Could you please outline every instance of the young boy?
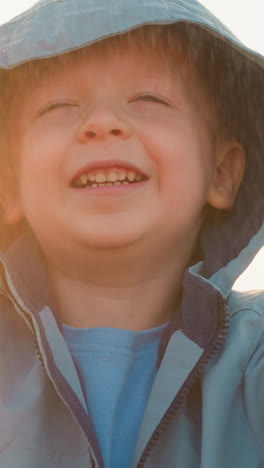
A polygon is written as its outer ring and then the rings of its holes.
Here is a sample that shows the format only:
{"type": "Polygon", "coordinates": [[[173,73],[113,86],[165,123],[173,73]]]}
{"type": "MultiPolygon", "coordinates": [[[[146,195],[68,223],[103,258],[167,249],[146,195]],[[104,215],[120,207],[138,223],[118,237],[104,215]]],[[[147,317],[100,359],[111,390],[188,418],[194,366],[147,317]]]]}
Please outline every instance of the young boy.
{"type": "Polygon", "coordinates": [[[264,296],[260,293],[241,294],[230,291],[235,280],[263,243],[263,89],[263,59],[242,47],[218,21],[195,0],[183,5],[181,1],[139,1],[45,0],[0,29],[2,178],[1,195],[3,236],[1,257],[0,466],[11,468],[163,467],[248,468],[264,466],[263,429],[263,324],[264,296]]]}

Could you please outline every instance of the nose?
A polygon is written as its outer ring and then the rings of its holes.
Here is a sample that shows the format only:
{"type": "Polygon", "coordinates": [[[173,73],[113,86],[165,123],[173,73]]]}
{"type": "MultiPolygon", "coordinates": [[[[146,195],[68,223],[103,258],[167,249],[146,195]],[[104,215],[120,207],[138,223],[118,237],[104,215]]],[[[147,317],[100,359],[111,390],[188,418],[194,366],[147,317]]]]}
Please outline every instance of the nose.
{"type": "Polygon", "coordinates": [[[127,122],[112,109],[100,108],[96,108],[89,112],[85,119],[79,128],[78,133],[78,139],[80,143],[85,143],[90,140],[102,139],[101,140],[111,137],[120,138],[124,139],[131,137],[131,129],[129,123],[127,122]]]}

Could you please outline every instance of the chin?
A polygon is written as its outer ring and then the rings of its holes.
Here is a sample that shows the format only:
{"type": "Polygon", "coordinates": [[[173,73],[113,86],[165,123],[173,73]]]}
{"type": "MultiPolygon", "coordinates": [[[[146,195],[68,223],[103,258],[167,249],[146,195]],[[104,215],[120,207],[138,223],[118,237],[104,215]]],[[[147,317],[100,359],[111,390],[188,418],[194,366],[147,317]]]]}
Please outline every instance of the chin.
{"type": "Polygon", "coordinates": [[[119,249],[129,247],[139,242],[142,236],[139,235],[139,233],[124,233],[117,232],[117,228],[114,232],[110,232],[105,229],[105,232],[95,233],[89,233],[85,236],[86,237],[82,236],[82,241],[84,245],[88,248],[99,249],[119,249]]]}

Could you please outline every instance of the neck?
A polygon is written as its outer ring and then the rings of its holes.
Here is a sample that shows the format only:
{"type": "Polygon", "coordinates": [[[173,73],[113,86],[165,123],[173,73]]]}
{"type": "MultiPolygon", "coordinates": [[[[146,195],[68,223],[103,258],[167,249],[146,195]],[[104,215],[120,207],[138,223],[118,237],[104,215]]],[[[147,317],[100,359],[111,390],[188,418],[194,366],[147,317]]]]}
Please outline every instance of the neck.
{"type": "Polygon", "coordinates": [[[97,252],[86,259],[85,264],[85,273],[78,275],[76,270],[67,268],[61,269],[53,265],[50,269],[52,284],[57,305],[57,311],[60,321],[67,325],[78,328],[103,327],[120,328],[134,330],[142,330],[156,327],[169,321],[176,308],[179,297],[184,267],[169,255],[162,261],[157,261],[159,256],[155,254],[155,263],[149,259],[131,255],[127,256],[117,252],[101,253],[97,252]],[[71,277],[69,271],[73,272],[71,277]]]}

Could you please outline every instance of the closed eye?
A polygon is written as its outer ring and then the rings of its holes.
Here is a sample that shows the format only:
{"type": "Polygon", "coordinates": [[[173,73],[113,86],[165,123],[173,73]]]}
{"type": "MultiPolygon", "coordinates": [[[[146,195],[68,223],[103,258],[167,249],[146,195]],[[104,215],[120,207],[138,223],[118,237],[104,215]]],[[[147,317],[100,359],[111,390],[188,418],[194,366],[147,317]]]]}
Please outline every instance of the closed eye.
{"type": "Polygon", "coordinates": [[[140,95],[133,99],[133,101],[137,101],[137,100],[149,102],[155,102],[169,106],[170,103],[166,100],[156,95],[150,94],[142,94],[144,95],[140,95]]]}
{"type": "Polygon", "coordinates": [[[48,112],[59,108],[66,107],[78,107],[80,106],[76,103],[72,101],[61,100],[61,101],[52,102],[47,104],[42,108],[38,111],[37,116],[41,116],[48,112]]]}

